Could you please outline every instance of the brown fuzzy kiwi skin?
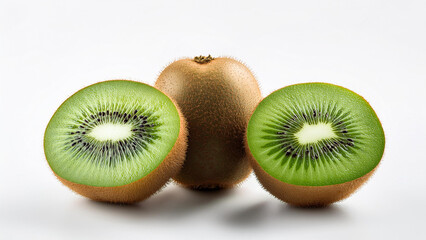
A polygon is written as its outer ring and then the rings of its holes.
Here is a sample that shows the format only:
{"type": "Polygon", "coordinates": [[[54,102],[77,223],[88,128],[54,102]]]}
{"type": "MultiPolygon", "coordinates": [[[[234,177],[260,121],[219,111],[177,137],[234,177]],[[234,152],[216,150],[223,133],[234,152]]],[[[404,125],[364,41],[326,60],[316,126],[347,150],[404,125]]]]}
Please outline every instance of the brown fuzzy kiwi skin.
{"type": "Polygon", "coordinates": [[[51,169],[54,174],[62,183],[73,191],[92,200],[103,202],[115,203],[132,204],[144,200],[157,192],[168,183],[171,178],[177,174],[182,167],[184,162],[187,146],[187,138],[188,134],[186,121],[181,112],[178,106],[174,100],[168,96],[175,106],[177,108],[180,119],[180,128],[177,140],[172,148],[166,157],[157,168],[141,179],[125,185],[112,187],[103,187],[93,186],[75,183],[62,178],[51,169]]]}
{"type": "Polygon", "coordinates": [[[291,205],[299,207],[324,207],[348,197],[353,193],[371,177],[377,168],[375,168],[365,175],[361,177],[351,181],[339,184],[322,186],[304,186],[289,184],[278,180],[274,178],[261,168],[261,166],[253,159],[252,163],[254,171],[258,180],[267,191],[277,198],[291,205]]]}
{"type": "Polygon", "coordinates": [[[373,175],[379,164],[372,170],[363,176],[348,182],[333,185],[317,186],[309,186],[295,185],[283,182],[269,175],[259,164],[251,153],[248,145],[247,134],[246,135],[244,141],[245,148],[251,164],[255,173],[256,177],[263,187],[265,189],[275,197],[284,202],[297,207],[325,207],[331,204],[344,199],[348,197],[356,191],[360,187],[373,175]]]}
{"type": "Polygon", "coordinates": [[[239,61],[229,58],[214,58],[206,57],[207,61],[203,62],[197,62],[193,59],[182,59],[174,62],[165,68],[159,76],[155,84],[157,88],[169,95],[178,103],[188,123],[189,130],[187,155],[183,168],[174,180],[180,184],[191,189],[204,190],[231,188],[246,179],[251,172],[251,165],[244,149],[244,139],[245,129],[252,112],[261,99],[261,93],[256,79],[247,67],[239,61]]]}

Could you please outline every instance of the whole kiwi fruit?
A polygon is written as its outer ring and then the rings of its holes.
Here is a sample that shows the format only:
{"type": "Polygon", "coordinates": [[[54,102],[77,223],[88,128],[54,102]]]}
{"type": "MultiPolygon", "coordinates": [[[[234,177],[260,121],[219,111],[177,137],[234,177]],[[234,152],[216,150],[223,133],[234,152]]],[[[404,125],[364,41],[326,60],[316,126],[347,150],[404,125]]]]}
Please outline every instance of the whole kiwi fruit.
{"type": "Polygon", "coordinates": [[[209,55],[196,57],[192,59],[183,59],[173,62],[162,71],[155,84],[156,87],[170,96],[176,101],[188,123],[188,148],[183,168],[173,179],[182,185],[194,189],[214,189],[229,188],[244,180],[252,172],[248,157],[244,149],[244,134],[249,118],[255,107],[261,99],[261,94],[257,81],[249,69],[242,63],[230,58],[214,58],[209,55]]]}
{"type": "Polygon", "coordinates": [[[185,156],[187,131],[186,123],[174,101],[166,95],[153,87],[137,82],[120,80],[102,82],[89,86],[79,91],[67,99],[56,111],[50,121],[45,132],[44,141],[45,154],[49,165],[59,180],[74,191],[86,197],[99,201],[122,203],[131,203],[145,199],[157,191],[169,181],[182,167],[185,156]]]}
{"type": "Polygon", "coordinates": [[[259,181],[272,195],[290,204],[305,207],[325,206],[345,198],[351,194],[370,178],[381,160],[385,145],[385,138],[382,126],[376,114],[367,101],[357,94],[340,86],[322,83],[307,83],[288,86],[274,92],[260,102],[250,119],[247,129],[246,142],[248,153],[251,157],[254,170],[259,181]]]}

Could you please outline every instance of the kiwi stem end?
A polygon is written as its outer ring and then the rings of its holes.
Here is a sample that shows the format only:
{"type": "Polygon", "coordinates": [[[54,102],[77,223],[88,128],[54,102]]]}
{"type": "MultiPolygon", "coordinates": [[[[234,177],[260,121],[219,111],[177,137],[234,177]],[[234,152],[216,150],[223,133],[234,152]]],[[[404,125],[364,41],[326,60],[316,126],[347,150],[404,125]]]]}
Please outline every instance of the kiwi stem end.
{"type": "Polygon", "coordinates": [[[209,54],[206,58],[206,56],[202,56],[202,55],[194,57],[194,59],[193,60],[198,63],[200,64],[204,64],[209,62],[215,59],[209,54]]]}

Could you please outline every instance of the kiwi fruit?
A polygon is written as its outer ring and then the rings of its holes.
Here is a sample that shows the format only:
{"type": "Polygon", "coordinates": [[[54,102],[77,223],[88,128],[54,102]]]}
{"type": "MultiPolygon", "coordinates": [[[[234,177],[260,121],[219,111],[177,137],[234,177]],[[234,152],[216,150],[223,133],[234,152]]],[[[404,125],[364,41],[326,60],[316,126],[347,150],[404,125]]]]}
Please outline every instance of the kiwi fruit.
{"type": "Polygon", "coordinates": [[[320,83],[307,83],[288,86],[274,92],[260,102],[250,119],[248,124],[245,141],[256,176],[265,189],[279,199],[293,205],[305,207],[325,206],[345,198],[351,194],[370,178],[381,160],[384,151],[385,139],[383,128],[377,116],[371,107],[362,97],[351,91],[342,87],[330,84],[320,83]]]}
{"type": "Polygon", "coordinates": [[[192,189],[200,190],[230,188],[242,181],[250,174],[251,170],[249,159],[244,149],[244,141],[245,129],[252,112],[261,99],[261,95],[257,81],[248,68],[240,62],[230,58],[214,58],[209,55],[196,57],[192,59],[183,59],[173,62],[163,70],[156,81],[155,86],[176,100],[188,123],[188,148],[183,168],[173,179],[182,185],[192,189]]]}
{"type": "Polygon", "coordinates": [[[142,200],[156,192],[176,174],[182,166],[185,158],[187,130],[186,123],[177,106],[168,96],[153,87],[137,82],[122,80],[114,80],[97,83],[79,91],[67,99],[56,111],[48,124],[44,138],[44,148],[47,161],[53,172],[62,183],[74,191],[84,196],[97,201],[124,203],[130,203],[142,200]]]}

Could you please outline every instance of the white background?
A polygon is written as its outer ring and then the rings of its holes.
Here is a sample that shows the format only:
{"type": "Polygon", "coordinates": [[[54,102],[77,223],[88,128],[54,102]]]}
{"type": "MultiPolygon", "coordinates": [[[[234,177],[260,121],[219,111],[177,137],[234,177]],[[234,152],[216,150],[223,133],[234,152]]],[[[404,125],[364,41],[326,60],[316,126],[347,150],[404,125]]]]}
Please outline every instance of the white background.
{"type": "Polygon", "coordinates": [[[420,1],[221,1],[16,1],[0,0],[0,239],[268,239],[425,239],[426,192],[426,1],[420,1]],[[318,81],[337,84],[353,90],[368,100],[382,121],[387,139],[385,154],[379,169],[369,182],[350,198],[325,209],[303,209],[293,208],[277,200],[263,190],[253,175],[237,189],[219,193],[199,193],[186,190],[172,184],[153,197],[137,205],[123,206],[96,203],[74,194],[56,180],[45,161],[42,144],[45,127],[56,109],[66,98],[81,88],[102,80],[125,78],[153,84],[160,71],[174,59],[210,53],[214,56],[232,56],[246,63],[257,76],[264,97],[276,89],[295,83],[318,81]]]}

